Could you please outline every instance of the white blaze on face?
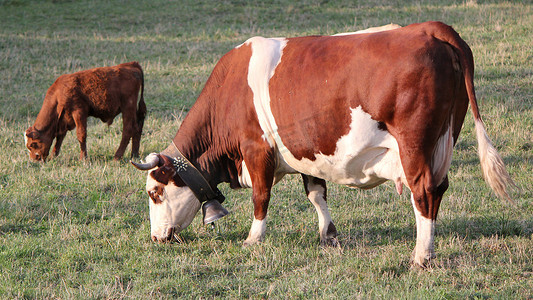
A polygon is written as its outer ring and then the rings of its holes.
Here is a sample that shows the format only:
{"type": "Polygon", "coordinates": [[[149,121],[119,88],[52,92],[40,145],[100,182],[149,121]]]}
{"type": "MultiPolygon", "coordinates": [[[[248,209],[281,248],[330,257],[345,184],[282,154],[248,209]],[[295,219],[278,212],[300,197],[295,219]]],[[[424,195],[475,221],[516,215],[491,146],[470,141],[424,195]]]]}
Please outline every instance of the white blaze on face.
{"type": "MultiPolygon", "coordinates": [[[[158,195],[160,201],[155,202],[152,198],[149,198],[150,217],[151,229],[151,235],[159,240],[163,240],[169,238],[169,234],[173,231],[176,233],[184,229],[191,223],[201,206],[199,201],[188,187],[177,187],[174,183],[170,182],[162,189],[162,195],[158,195]]],[[[146,189],[148,193],[158,190],[162,183],[158,182],[151,177],[150,172],[148,174],[146,189]]]]}

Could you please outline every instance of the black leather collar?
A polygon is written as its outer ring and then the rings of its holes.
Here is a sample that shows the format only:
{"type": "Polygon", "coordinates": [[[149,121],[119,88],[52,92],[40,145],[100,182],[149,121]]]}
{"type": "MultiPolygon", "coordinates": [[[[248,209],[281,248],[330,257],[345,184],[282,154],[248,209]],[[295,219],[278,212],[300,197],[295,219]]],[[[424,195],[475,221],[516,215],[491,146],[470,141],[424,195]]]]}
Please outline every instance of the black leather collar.
{"type": "Polygon", "coordinates": [[[173,142],[172,143],[176,152],[171,155],[172,162],[177,173],[188,187],[189,187],[201,203],[215,199],[222,204],[225,198],[218,188],[213,189],[206,179],[196,167],[184,156],[173,142]]]}

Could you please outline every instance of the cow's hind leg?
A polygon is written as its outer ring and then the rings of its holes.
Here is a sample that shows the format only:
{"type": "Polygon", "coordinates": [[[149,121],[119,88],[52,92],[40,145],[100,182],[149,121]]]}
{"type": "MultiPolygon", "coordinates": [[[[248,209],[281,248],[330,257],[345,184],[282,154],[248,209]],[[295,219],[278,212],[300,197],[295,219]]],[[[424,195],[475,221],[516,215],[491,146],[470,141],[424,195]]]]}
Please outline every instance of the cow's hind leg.
{"type": "MultiPolygon", "coordinates": [[[[447,173],[451,162],[453,139],[452,141],[449,128],[445,133],[438,136],[439,130],[427,130],[422,126],[413,126],[423,130],[415,130],[406,136],[414,137],[410,139],[399,139],[399,145],[400,153],[404,153],[401,159],[402,164],[408,185],[411,191],[411,199],[416,218],[417,232],[416,246],[414,251],[413,262],[417,265],[424,267],[435,257],[434,244],[435,224],[440,204],[444,193],[448,187],[447,173]]],[[[436,124],[443,123],[435,119],[436,124]]]]}
{"type": "Polygon", "coordinates": [[[403,157],[402,162],[411,193],[411,199],[416,219],[417,235],[415,248],[413,254],[413,261],[417,266],[425,267],[435,256],[434,246],[435,224],[440,204],[444,193],[448,187],[448,180],[446,175],[447,169],[445,165],[446,172],[435,172],[435,164],[428,163],[432,159],[424,159],[424,156],[432,157],[418,150],[413,149],[413,155],[403,157]],[[434,173],[444,174],[436,177],[434,173]]]}
{"type": "Polygon", "coordinates": [[[328,246],[339,246],[337,238],[337,231],[329,212],[326,201],[327,195],[327,189],[325,180],[314,177],[308,175],[302,174],[305,191],[310,202],[314,205],[318,215],[320,240],[321,245],[328,246]]]}
{"type": "Polygon", "coordinates": [[[436,188],[428,189],[422,192],[411,192],[411,200],[415,214],[417,231],[416,244],[412,258],[414,263],[419,266],[424,267],[433,259],[436,257],[434,249],[434,245],[435,227],[438,209],[444,193],[448,187],[448,180],[446,176],[444,181],[436,188]]]}

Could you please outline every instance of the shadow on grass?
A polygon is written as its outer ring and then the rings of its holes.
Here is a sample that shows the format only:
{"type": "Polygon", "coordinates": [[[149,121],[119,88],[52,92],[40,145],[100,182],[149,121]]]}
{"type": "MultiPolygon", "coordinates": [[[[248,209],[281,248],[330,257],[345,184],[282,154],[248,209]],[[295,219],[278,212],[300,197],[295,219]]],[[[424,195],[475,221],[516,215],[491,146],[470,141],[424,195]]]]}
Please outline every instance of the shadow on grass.
{"type": "MultiPolygon", "coordinates": [[[[490,216],[468,218],[460,217],[454,219],[438,220],[436,227],[436,236],[445,236],[456,235],[467,241],[471,241],[484,237],[490,237],[496,235],[503,237],[529,237],[533,232],[533,219],[526,220],[522,221],[503,216],[494,217],[490,216]]],[[[343,247],[352,248],[358,247],[363,243],[370,246],[386,245],[396,241],[415,241],[416,237],[416,230],[414,222],[412,226],[386,226],[380,225],[381,220],[378,218],[363,220],[352,220],[349,226],[351,229],[343,232],[342,228],[337,228],[339,232],[341,242],[343,247]]]]}
{"type": "Polygon", "coordinates": [[[0,226],[0,236],[11,234],[38,235],[44,233],[47,229],[43,226],[38,224],[5,224],[0,226]]]}
{"type": "MultiPolygon", "coordinates": [[[[463,240],[470,241],[485,237],[497,236],[502,237],[529,237],[533,232],[533,220],[516,220],[505,216],[495,217],[487,216],[469,218],[461,217],[437,221],[436,236],[458,236],[463,240]]],[[[339,240],[342,246],[349,249],[365,246],[382,246],[401,241],[406,242],[416,242],[416,230],[413,217],[413,224],[409,226],[387,226],[382,224],[383,220],[377,217],[363,219],[352,219],[344,228],[338,225],[339,240]]],[[[315,247],[320,243],[318,232],[313,229],[299,229],[280,231],[274,226],[269,226],[265,237],[274,243],[295,242],[302,248],[315,247]]],[[[246,238],[248,231],[246,228],[242,230],[237,230],[204,232],[199,234],[186,230],[180,233],[180,243],[188,244],[203,239],[212,239],[224,242],[242,243],[246,238]]]]}

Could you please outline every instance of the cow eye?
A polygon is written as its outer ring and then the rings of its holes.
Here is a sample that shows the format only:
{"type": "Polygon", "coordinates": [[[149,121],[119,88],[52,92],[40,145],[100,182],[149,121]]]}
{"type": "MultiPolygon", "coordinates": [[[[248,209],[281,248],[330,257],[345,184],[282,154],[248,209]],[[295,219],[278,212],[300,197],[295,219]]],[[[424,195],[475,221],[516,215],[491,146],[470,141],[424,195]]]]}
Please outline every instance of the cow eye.
{"type": "Polygon", "coordinates": [[[155,191],[152,190],[147,192],[149,196],[155,205],[156,204],[162,203],[162,201],[159,194],[155,191]]]}
{"type": "Polygon", "coordinates": [[[38,149],[38,144],[35,142],[34,142],[30,144],[30,148],[36,149],[37,147],[38,149]]]}

